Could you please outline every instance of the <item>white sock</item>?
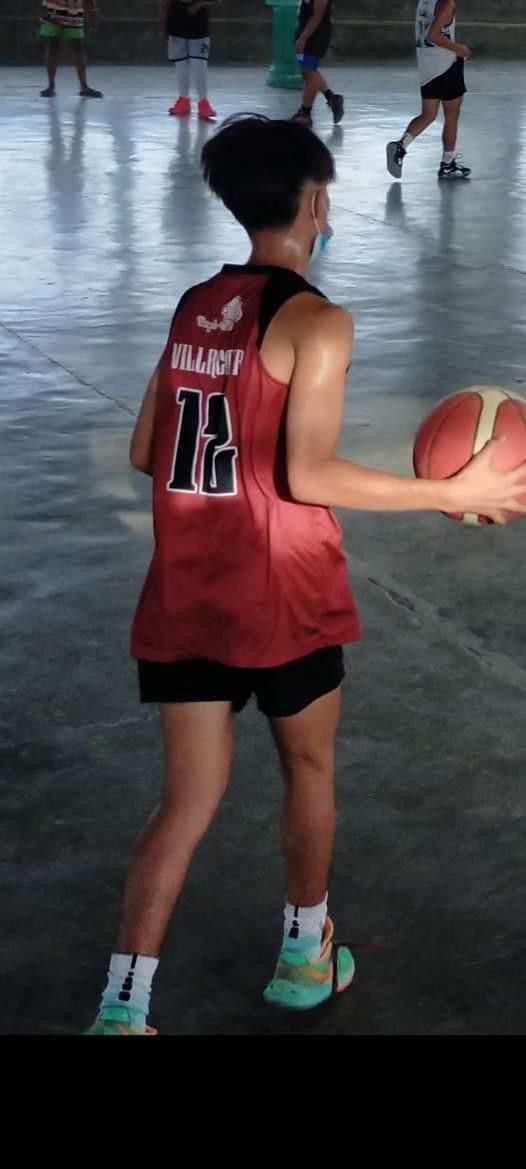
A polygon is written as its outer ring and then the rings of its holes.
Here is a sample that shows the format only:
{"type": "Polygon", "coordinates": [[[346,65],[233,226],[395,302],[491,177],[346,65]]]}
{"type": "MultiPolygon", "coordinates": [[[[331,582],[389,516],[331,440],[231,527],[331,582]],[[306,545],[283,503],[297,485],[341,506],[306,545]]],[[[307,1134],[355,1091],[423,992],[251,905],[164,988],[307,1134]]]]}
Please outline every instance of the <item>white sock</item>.
{"type": "Polygon", "coordinates": [[[190,64],[193,84],[199,100],[207,99],[208,95],[208,63],[206,59],[196,58],[192,58],[190,64]]]}
{"type": "Polygon", "coordinates": [[[319,905],[311,907],[294,906],[287,901],[284,912],[284,942],[288,947],[305,949],[306,954],[311,961],[316,961],[320,958],[322,936],[327,914],[328,894],[319,905]]]}
{"type": "Polygon", "coordinates": [[[442,162],[448,165],[454,160],[455,156],[455,151],[445,151],[444,149],[443,153],[442,162]]]}
{"type": "Polygon", "coordinates": [[[102,998],[102,1007],[110,1007],[121,1006],[144,1016],[145,1022],[149,1012],[152,982],[159,963],[158,959],[137,954],[128,954],[112,953],[110,963],[107,986],[102,998]]]}
{"type": "Polygon", "coordinates": [[[414,140],[413,136],[406,132],[401,139],[401,143],[406,151],[414,140]]]}
{"type": "Polygon", "coordinates": [[[190,60],[187,58],[177,62],[176,69],[176,73],[179,91],[179,97],[188,98],[190,93],[190,60]]]}

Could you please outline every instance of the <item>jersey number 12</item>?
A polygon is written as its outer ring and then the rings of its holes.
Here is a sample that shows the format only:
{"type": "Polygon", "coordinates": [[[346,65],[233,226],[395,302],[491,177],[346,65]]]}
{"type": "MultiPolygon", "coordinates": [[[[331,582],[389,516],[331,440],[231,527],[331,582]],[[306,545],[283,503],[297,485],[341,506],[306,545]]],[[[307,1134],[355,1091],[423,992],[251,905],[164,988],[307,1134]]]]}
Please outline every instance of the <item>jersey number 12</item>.
{"type": "Polygon", "coordinates": [[[181,387],[177,393],[177,402],[180,407],[179,422],[175,444],[171,478],[167,486],[169,491],[209,495],[228,496],[237,495],[236,462],[239,454],[238,449],[232,445],[232,428],[228,401],[222,393],[213,393],[208,396],[206,406],[206,420],[203,426],[203,391],[181,387]],[[197,468],[201,437],[205,440],[199,477],[197,475],[197,468]]]}

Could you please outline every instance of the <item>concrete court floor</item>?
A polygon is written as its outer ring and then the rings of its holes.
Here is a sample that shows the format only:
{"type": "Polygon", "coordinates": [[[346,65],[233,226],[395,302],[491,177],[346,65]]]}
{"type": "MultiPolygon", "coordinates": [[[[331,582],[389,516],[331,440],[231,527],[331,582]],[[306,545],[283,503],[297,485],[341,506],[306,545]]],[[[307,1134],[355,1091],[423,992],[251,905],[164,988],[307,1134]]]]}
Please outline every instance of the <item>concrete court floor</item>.
{"type": "MultiPolygon", "coordinates": [[[[149,483],[127,468],[127,442],[144,383],[160,351],[174,304],[184,287],[248,253],[243,233],[207,195],[198,176],[199,149],[209,130],[165,116],[174,81],[168,69],[92,68],[90,79],[107,93],[101,103],[81,103],[70,70],[60,72],[57,101],[40,101],[41,71],[0,69],[1,411],[2,820],[3,927],[1,1033],[71,1035],[89,1022],[99,999],[129,846],[156,796],[161,763],[155,714],[137,704],[134,669],[127,659],[128,627],[150,551],[149,483]]],[[[280,787],[267,729],[252,707],[241,717],[234,782],[221,813],[196,862],[167,944],[156,985],[154,1017],[166,1035],[466,1035],[526,1033],[524,905],[526,627],[524,617],[525,523],[503,530],[469,530],[439,517],[347,516],[341,517],[366,636],[352,652],[338,755],[340,820],[331,904],[339,929],[355,946],[359,975],[354,989],[326,1013],[299,1019],[268,1013],[259,993],[273,966],[280,928],[282,873],[276,842],[280,787]]],[[[334,242],[318,278],[330,296],[354,309],[357,335],[342,450],[355,459],[408,473],[411,438],[420,419],[438,397],[474,383],[494,383],[518,389],[526,376],[526,65],[472,66],[461,143],[474,175],[470,185],[438,186],[439,134],[436,128],[412,149],[403,184],[392,185],[384,169],[384,141],[400,133],[416,106],[412,67],[363,66],[331,71],[334,84],[349,96],[349,117],[336,133],[320,109],[319,130],[335,151],[340,178],[333,195],[334,242]]],[[[262,69],[212,70],[212,93],[222,115],[245,109],[288,114],[296,97],[267,90],[262,69]]]]}

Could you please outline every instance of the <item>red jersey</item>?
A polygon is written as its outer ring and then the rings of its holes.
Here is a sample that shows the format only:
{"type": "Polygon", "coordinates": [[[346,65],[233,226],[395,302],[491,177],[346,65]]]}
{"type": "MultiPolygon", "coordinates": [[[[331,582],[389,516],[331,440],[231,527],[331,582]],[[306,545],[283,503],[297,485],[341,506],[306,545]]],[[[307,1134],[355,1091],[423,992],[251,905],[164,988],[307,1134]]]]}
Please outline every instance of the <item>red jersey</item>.
{"type": "Polygon", "coordinates": [[[288,299],[304,291],[317,292],[293,272],[281,268],[227,266],[215,278],[186,292],[175,315],[159,371],[153,450],[153,503],[155,550],[133,625],[131,651],[134,657],[155,661],[206,659],[234,667],[257,668],[278,666],[325,647],[356,640],[361,632],[348,580],[341,530],[330,509],[294,502],[287,484],[284,428],[289,387],[270,376],[262,363],[260,348],[270,321],[288,299]]]}

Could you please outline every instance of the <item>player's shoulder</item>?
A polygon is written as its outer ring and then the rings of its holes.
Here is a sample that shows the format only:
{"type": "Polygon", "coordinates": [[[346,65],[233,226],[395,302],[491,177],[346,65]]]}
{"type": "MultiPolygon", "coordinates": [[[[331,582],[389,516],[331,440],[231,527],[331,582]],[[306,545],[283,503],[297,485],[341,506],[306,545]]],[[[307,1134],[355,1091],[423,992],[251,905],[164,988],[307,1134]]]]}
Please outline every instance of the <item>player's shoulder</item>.
{"type": "Polygon", "coordinates": [[[334,303],[328,299],[307,291],[305,295],[291,305],[300,339],[305,339],[315,342],[322,340],[352,340],[353,332],[353,320],[349,311],[342,306],[334,303]]]}

